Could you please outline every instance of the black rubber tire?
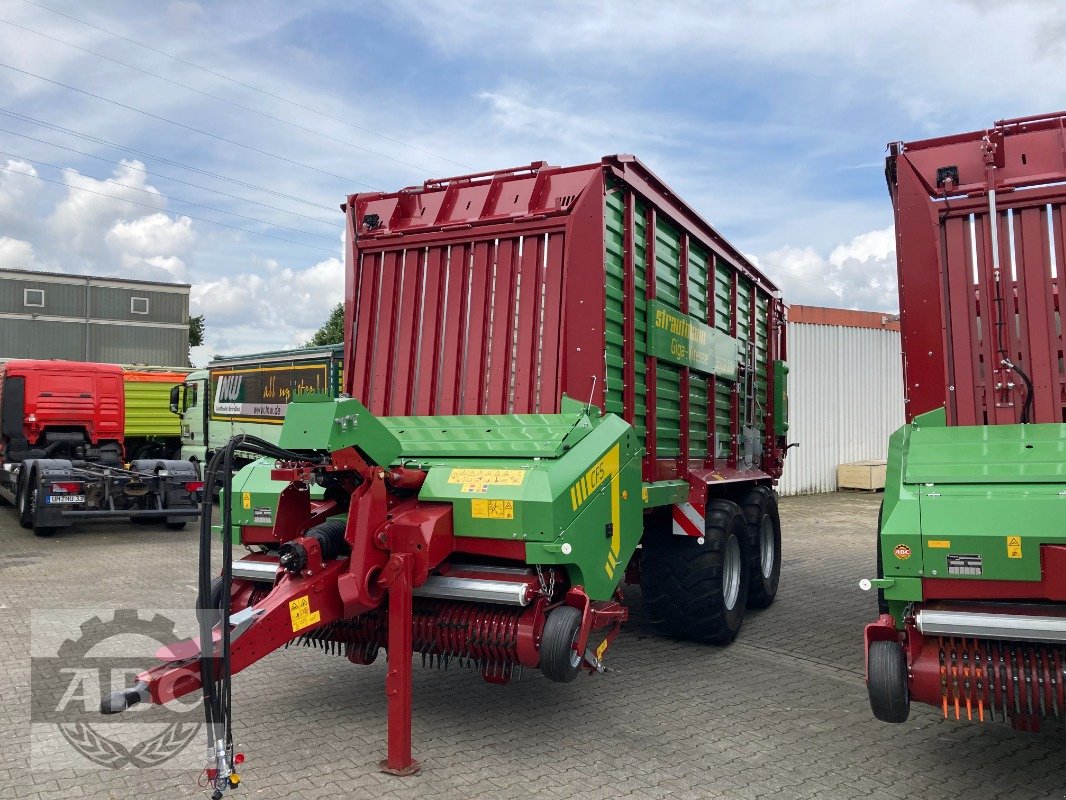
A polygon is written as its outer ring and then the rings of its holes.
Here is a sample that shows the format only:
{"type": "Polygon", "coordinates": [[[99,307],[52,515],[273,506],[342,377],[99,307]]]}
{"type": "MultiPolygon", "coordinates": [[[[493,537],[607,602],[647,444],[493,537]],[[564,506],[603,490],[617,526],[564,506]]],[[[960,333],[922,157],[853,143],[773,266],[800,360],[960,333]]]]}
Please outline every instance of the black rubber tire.
{"type": "Polygon", "coordinates": [[[122,467],[124,460],[121,446],[116,442],[104,442],[99,449],[99,463],[108,466],[122,467]]]}
{"type": "Polygon", "coordinates": [[[540,666],[543,673],[549,680],[563,683],[573,681],[580,672],[582,659],[572,648],[579,632],[581,623],[581,611],[571,606],[563,605],[553,610],[547,615],[540,645],[540,666]]]}
{"type": "Polygon", "coordinates": [[[876,641],[871,643],[868,655],[867,683],[870,703],[874,716],[879,720],[890,723],[904,723],[909,715],[909,704],[908,673],[905,655],[902,646],[896,641],[876,641]]]}
{"type": "Polygon", "coordinates": [[[206,606],[198,601],[197,606],[204,609],[211,627],[214,627],[221,619],[222,587],[222,576],[217,576],[211,580],[210,591],[210,597],[206,606]]]}
{"type": "Polygon", "coordinates": [[[29,508],[29,494],[32,483],[36,481],[36,476],[34,470],[28,469],[24,464],[20,471],[19,491],[17,492],[19,524],[23,528],[29,530],[33,528],[33,524],[32,515],[29,508]],[[27,476],[24,480],[23,475],[27,476]]]}
{"type": "Polygon", "coordinates": [[[780,518],[776,495],[772,488],[765,486],[757,486],[741,499],[740,505],[747,523],[749,536],[748,545],[750,561],[750,571],[748,602],[748,608],[765,609],[773,603],[777,593],[780,581],[782,550],[780,518]],[[764,568],[764,559],[762,529],[765,524],[772,527],[770,538],[773,550],[768,573],[764,568]]]}
{"type": "Polygon", "coordinates": [[[31,483],[27,490],[25,506],[27,515],[30,523],[28,527],[32,528],[34,535],[40,537],[50,537],[56,532],[57,528],[53,526],[40,526],[36,524],[36,516],[35,512],[38,490],[36,475],[33,474],[31,483]]]}
{"type": "MultiPolygon", "coordinates": [[[[878,578],[884,578],[883,557],[882,549],[881,532],[883,517],[884,504],[882,500],[879,510],[877,526],[876,547],[876,574],[878,578]]],[[[889,608],[883,588],[876,591],[878,613],[881,615],[889,613],[889,608]]]]}
{"type": "Polygon", "coordinates": [[[707,505],[704,544],[694,537],[676,535],[669,531],[647,531],[642,543],[641,584],[645,607],[654,626],[669,637],[723,645],[731,643],[741,627],[748,603],[750,565],[747,524],[739,506],[730,501],[714,500],[707,505]],[[727,606],[723,575],[727,546],[734,539],[739,552],[739,584],[732,607],[727,606]]]}
{"type": "Polygon", "coordinates": [[[166,522],[166,529],[177,531],[185,529],[187,524],[184,520],[179,522],[166,522]]]}

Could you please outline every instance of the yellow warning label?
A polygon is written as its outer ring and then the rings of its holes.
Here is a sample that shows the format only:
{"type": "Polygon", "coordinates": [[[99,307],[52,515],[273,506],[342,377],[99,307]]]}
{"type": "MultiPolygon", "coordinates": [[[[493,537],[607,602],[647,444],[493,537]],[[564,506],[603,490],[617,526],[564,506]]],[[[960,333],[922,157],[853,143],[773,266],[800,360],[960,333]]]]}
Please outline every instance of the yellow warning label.
{"type": "Polygon", "coordinates": [[[1010,559],[1022,559],[1022,541],[1020,536],[1006,536],[1007,556],[1010,559]]]}
{"type": "Polygon", "coordinates": [[[486,499],[482,500],[471,500],[471,515],[473,518],[486,519],[496,519],[509,520],[514,519],[514,500],[490,500],[486,499]]]}
{"type": "Polygon", "coordinates": [[[930,548],[936,548],[945,549],[950,548],[951,545],[950,540],[929,540],[926,545],[930,548]]]}
{"type": "Polygon", "coordinates": [[[251,508],[251,492],[242,492],[242,508],[246,510],[251,508]]]}
{"type": "Polygon", "coordinates": [[[311,612],[309,604],[309,597],[305,595],[289,602],[291,626],[294,633],[320,622],[321,616],[319,611],[311,612]]]}
{"type": "Polygon", "coordinates": [[[580,477],[574,485],[570,487],[570,493],[572,504],[572,510],[576,511],[604,482],[618,473],[619,465],[618,444],[605,455],[585,474],[580,477]]]}
{"type": "Polygon", "coordinates": [[[603,642],[596,648],[595,653],[597,659],[602,660],[603,656],[607,649],[609,645],[609,638],[605,638],[603,642]]]}
{"type": "Polygon", "coordinates": [[[468,490],[464,487],[471,486],[499,485],[506,486],[521,486],[526,474],[526,470],[492,469],[478,469],[456,468],[451,470],[448,483],[464,485],[463,492],[468,490]]]}

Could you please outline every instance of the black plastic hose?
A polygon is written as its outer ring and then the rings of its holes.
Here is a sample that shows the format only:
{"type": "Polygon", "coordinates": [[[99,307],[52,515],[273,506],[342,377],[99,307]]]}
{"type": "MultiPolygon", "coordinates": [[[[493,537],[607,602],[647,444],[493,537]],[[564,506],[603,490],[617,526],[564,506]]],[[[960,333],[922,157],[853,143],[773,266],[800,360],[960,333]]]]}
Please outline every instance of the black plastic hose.
{"type": "Polygon", "coordinates": [[[234,456],[238,450],[281,460],[321,464],[329,459],[325,456],[286,450],[257,437],[242,434],[232,438],[211,458],[204,475],[204,489],[200,518],[197,615],[201,646],[200,659],[201,677],[209,751],[214,755],[218,738],[224,738],[227,760],[232,771],[233,746],[232,725],[230,606],[232,580],[232,484],[234,456]],[[212,495],[216,487],[221,489],[222,504],[221,509],[222,542],[221,599],[218,610],[210,608],[212,575],[211,556],[212,532],[212,495]],[[221,636],[217,676],[215,670],[215,655],[213,643],[213,625],[218,620],[221,636]]]}

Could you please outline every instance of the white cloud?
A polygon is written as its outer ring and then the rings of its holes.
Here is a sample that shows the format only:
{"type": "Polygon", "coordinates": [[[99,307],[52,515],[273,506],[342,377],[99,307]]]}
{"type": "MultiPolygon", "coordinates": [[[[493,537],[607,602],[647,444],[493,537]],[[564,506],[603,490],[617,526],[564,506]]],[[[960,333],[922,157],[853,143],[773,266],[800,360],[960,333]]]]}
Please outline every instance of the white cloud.
{"type": "Polygon", "coordinates": [[[105,234],[117,221],[133,219],[152,213],[152,209],[163,209],[166,201],[155,187],[148,185],[143,163],[136,161],[123,161],[116,168],[110,180],[98,180],[71,169],[63,170],[64,182],[68,188],[66,197],[58,203],[50,219],[52,231],[68,248],[79,255],[98,256],[103,248],[105,234]]]}
{"type": "Polygon", "coordinates": [[[727,64],[742,72],[752,65],[819,79],[831,76],[834,92],[855,84],[857,77],[872,77],[894,106],[916,121],[928,121],[930,112],[942,116],[977,103],[983,107],[1002,98],[1058,108],[1060,90],[1055,80],[1018,80],[1019,74],[1053,74],[1066,64],[1060,43],[1064,25],[1058,4],[1039,2],[1002,3],[910,0],[864,7],[860,14],[851,0],[830,0],[812,5],[781,1],[756,4],[676,0],[651,5],[604,0],[565,0],[510,6],[504,15],[494,5],[474,4],[461,0],[396,0],[387,7],[403,25],[413,26],[438,50],[452,57],[476,48],[487,57],[506,57],[510,65],[559,62],[579,70],[594,65],[623,78],[648,74],[649,64],[661,71],[682,65],[694,69],[727,64]],[[966,31],[967,47],[943,48],[944,31],[966,31]],[[988,53],[996,53],[997,70],[987,70],[988,53]]]}
{"type": "Polygon", "coordinates": [[[303,269],[282,267],[273,261],[266,261],[258,273],[247,272],[194,283],[191,293],[191,314],[205,314],[207,347],[213,353],[233,353],[269,350],[301,345],[325,322],[332,307],[343,300],[344,282],[344,264],[339,258],[330,258],[303,269]]]}
{"type": "Polygon", "coordinates": [[[26,269],[34,267],[36,260],[33,247],[29,242],[8,237],[0,237],[0,268],[26,269]]]}
{"type": "Polygon", "coordinates": [[[786,302],[813,305],[880,311],[897,311],[898,304],[893,227],[864,233],[838,245],[825,257],[810,247],[784,247],[770,252],[761,257],[749,256],[781,289],[786,302]]]}
{"type": "Polygon", "coordinates": [[[192,228],[192,220],[188,217],[173,219],[162,213],[157,213],[131,221],[120,220],[106,233],[105,240],[110,247],[117,251],[146,256],[167,252],[175,252],[187,249],[196,238],[192,228]]]}
{"type": "Polygon", "coordinates": [[[26,233],[31,223],[36,201],[42,184],[35,179],[38,174],[36,170],[29,162],[13,159],[7,159],[1,163],[0,176],[0,218],[3,222],[3,234],[26,233]]]}

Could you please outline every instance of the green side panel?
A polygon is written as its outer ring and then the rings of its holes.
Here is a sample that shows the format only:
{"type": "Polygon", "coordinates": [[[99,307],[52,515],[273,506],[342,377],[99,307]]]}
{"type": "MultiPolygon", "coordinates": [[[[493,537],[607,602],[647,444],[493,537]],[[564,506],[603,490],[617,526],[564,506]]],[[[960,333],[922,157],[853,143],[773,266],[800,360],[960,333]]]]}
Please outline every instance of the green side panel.
{"type": "MultiPolygon", "coordinates": [[[[731,334],[731,270],[729,266],[714,258],[714,328],[722,333],[731,334]]],[[[718,436],[720,452],[716,454],[721,457],[727,454],[730,428],[731,397],[734,383],[718,379],[715,386],[714,399],[714,433],[718,436]]]]}
{"type": "Polygon", "coordinates": [[[748,280],[742,277],[738,277],[737,298],[737,337],[746,342],[751,339],[750,305],[752,298],[752,285],[748,280]]]}
{"type": "Polygon", "coordinates": [[[712,256],[697,242],[690,239],[689,248],[688,279],[688,314],[705,323],[708,318],[707,313],[707,302],[709,294],[708,283],[708,269],[712,256]]]}
{"type": "Polygon", "coordinates": [[[146,381],[124,381],[125,401],[125,437],[154,436],[180,437],[180,418],[169,410],[171,388],[176,385],[180,385],[183,381],[168,382],[146,381]]]}
{"type": "MultiPolygon", "coordinates": [[[[885,497],[882,513],[881,540],[881,555],[885,577],[896,580],[892,590],[892,599],[903,601],[920,601],[922,569],[922,525],[918,497],[915,487],[903,484],[903,466],[910,434],[910,426],[905,425],[888,438],[888,466],[885,479],[885,497]]],[[[902,626],[903,620],[897,616],[897,625],[902,626]]],[[[889,589],[884,595],[889,598],[889,589]]]]}
{"type": "Polygon", "coordinates": [[[789,368],[786,362],[775,359],[773,363],[774,375],[774,432],[776,436],[786,436],[789,428],[788,417],[788,380],[789,368]]]}
{"type": "Polygon", "coordinates": [[[715,322],[714,327],[721,332],[729,334],[731,330],[731,270],[729,266],[715,258],[714,307],[715,311],[714,318],[715,322]]]}
{"type": "Polygon", "coordinates": [[[1050,424],[942,427],[938,416],[912,424],[902,480],[919,490],[924,551],[923,562],[927,575],[965,580],[1037,581],[1041,579],[1041,545],[1066,545],[1066,435],[1066,424],[1050,424]]]}
{"type": "Polygon", "coordinates": [[[656,307],[680,314],[680,276],[681,238],[680,231],[664,217],[656,216],[654,257],[655,261],[655,300],[648,304],[645,310],[645,340],[649,355],[656,356],[656,455],[665,459],[680,456],[680,409],[681,367],[665,359],[663,354],[670,352],[668,341],[658,348],[654,345],[660,338],[651,324],[656,307]]]}
{"type": "MultiPolygon", "coordinates": [[[[605,236],[606,311],[605,315],[606,365],[606,412],[622,415],[623,409],[625,344],[624,339],[625,313],[624,300],[624,188],[620,181],[609,179],[604,209],[605,236]]],[[[641,440],[645,439],[646,399],[646,224],[647,202],[635,197],[634,254],[635,288],[635,412],[634,429],[641,440]]]]}
{"type": "Polygon", "coordinates": [[[708,382],[707,378],[693,370],[690,374],[689,387],[689,429],[690,457],[695,458],[704,458],[708,456],[709,446],[707,424],[707,398],[708,382]]]}
{"type": "MultiPolygon", "coordinates": [[[[710,448],[708,440],[708,380],[706,375],[692,370],[690,374],[689,405],[689,435],[690,457],[695,458],[708,458],[710,448]]],[[[688,287],[689,299],[689,316],[706,323],[708,317],[708,300],[712,290],[708,281],[710,268],[713,264],[713,257],[697,242],[690,240],[689,249],[688,287]]]]}
{"type": "Polygon", "coordinates": [[[758,408],[763,409],[767,408],[769,371],[772,367],[769,358],[769,297],[763,294],[757,294],[755,342],[756,348],[756,385],[758,408]]]}
{"type": "Polygon", "coordinates": [[[286,408],[284,423],[279,438],[279,447],[292,450],[324,450],[332,452],[354,446],[366,455],[373,464],[388,465],[397,459],[401,451],[397,438],[356,399],[332,399],[322,395],[307,395],[293,398],[286,408]]]}
{"type": "Polygon", "coordinates": [[[664,360],[656,360],[656,452],[659,457],[669,458],[680,456],[680,398],[681,368],[664,360]]]}
{"type": "Polygon", "coordinates": [[[1040,581],[1042,545],[1066,545],[1066,424],[945,427],[943,410],[924,415],[894,433],[890,441],[880,548],[885,577],[897,580],[884,592],[899,625],[904,602],[921,601],[921,578],[976,581],[1040,581]]]}
{"type": "Polygon", "coordinates": [[[646,299],[647,285],[647,238],[648,234],[646,220],[648,204],[637,196],[634,201],[635,209],[634,242],[635,300],[635,347],[635,410],[634,427],[641,442],[645,441],[647,432],[646,423],[648,409],[647,394],[647,332],[646,315],[647,303],[646,299]]]}
{"type": "Polygon", "coordinates": [[[443,459],[430,466],[418,499],[453,503],[455,535],[524,541],[528,563],[565,565],[573,582],[583,584],[593,599],[607,599],[616,588],[642,534],[643,508],[640,468],[641,445],[632,428],[616,415],[606,415],[602,419],[578,421],[588,428],[555,458],[483,453],[476,457],[443,459]]]}
{"type": "Polygon", "coordinates": [[[605,198],[605,255],[606,304],[605,325],[606,387],[605,412],[623,415],[624,365],[624,206],[623,193],[617,190],[608,192],[605,198]]]}
{"type": "Polygon", "coordinates": [[[662,216],[656,216],[656,236],[654,252],[655,260],[655,298],[678,306],[680,295],[681,248],[681,233],[669,220],[662,216]]]}

